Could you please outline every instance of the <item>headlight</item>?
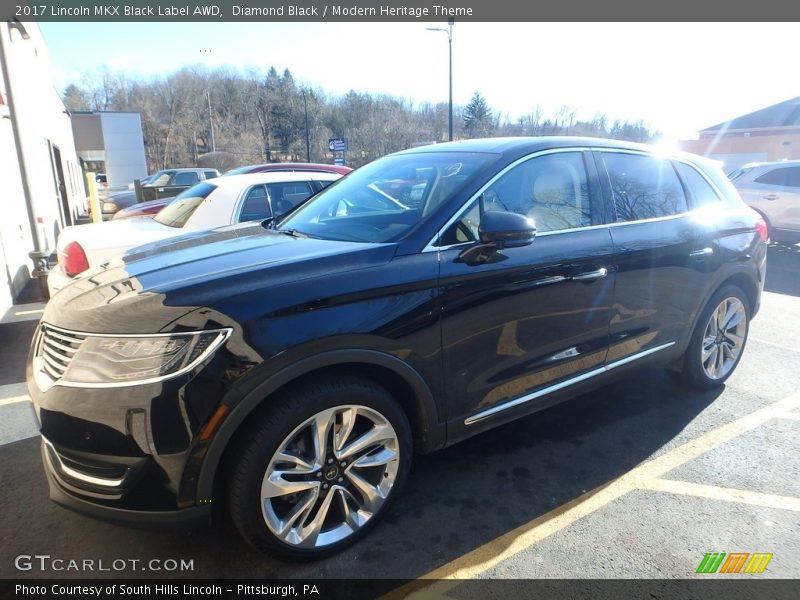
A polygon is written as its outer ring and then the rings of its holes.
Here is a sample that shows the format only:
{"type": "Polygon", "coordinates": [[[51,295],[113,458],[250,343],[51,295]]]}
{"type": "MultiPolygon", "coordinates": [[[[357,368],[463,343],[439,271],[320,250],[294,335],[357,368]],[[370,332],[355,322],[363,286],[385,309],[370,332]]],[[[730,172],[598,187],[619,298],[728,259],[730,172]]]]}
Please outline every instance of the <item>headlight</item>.
{"type": "MultiPolygon", "coordinates": [[[[44,324],[38,342],[34,367],[40,376],[46,376],[50,385],[61,385],[79,387],[114,387],[156,382],[183,374],[193,369],[214,352],[230,335],[230,329],[168,334],[107,336],[69,332],[44,324]]],[[[40,388],[50,387],[37,376],[37,383],[44,383],[40,388]]]]}

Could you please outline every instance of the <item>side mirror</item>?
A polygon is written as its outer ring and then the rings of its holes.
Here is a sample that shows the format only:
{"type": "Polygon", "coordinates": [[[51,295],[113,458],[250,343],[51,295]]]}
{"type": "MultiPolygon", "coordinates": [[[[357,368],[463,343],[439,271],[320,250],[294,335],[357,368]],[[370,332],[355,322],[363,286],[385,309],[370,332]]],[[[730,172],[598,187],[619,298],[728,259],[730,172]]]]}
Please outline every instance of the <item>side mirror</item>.
{"type": "Polygon", "coordinates": [[[536,232],[536,227],[533,220],[520,214],[506,211],[489,211],[482,214],[479,230],[479,239],[482,244],[490,244],[498,248],[525,246],[533,242],[536,232]]]}

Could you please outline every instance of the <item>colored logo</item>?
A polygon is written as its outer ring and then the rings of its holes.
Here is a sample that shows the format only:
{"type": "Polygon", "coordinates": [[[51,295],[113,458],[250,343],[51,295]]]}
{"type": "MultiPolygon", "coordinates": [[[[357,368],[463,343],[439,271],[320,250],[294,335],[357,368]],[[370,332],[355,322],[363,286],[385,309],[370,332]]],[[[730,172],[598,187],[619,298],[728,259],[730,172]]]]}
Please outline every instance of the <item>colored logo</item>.
{"type": "Polygon", "coordinates": [[[733,574],[748,573],[755,574],[764,572],[773,556],[773,553],[736,553],[713,552],[705,554],[701,562],[697,568],[696,572],[706,574],[733,574]]]}

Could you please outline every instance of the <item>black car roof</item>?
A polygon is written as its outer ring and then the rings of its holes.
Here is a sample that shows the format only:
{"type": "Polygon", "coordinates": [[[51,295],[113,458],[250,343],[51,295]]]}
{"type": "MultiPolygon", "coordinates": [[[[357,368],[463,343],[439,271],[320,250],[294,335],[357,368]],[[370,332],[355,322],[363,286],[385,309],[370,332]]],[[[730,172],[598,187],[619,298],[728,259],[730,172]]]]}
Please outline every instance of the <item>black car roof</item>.
{"type": "Polygon", "coordinates": [[[407,154],[433,152],[473,152],[492,153],[504,155],[510,158],[517,155],[521,156],[541,150],[564,147],[589,147],[646,150],[652,151],[652,147],[642,144],[632,142],[600,138],[564,136],[542,136],[538,137],[504,137],[463,140],[430,145],[408,149],[398,154],[407,154]]]}

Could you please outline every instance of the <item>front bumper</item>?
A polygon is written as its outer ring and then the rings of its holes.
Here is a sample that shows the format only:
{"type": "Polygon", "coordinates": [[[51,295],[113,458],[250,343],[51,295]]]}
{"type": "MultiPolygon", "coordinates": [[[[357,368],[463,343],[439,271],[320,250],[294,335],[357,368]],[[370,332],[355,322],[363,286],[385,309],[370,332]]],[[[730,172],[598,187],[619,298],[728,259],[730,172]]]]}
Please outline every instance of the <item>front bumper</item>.
{"type": "Polygon", "coordinates": [[[143,527],[170,527],[210,520],[211,504],[200,505],[178,510],[133,510],[106,505],[83,499],[70,491],[69,474],[65,474],[61,465],[54,461],[52,444],[42,437],[42,459],[48,482],[50,499],[61,506],[79,513],[96,519],[119,524],[143,527]]]}

